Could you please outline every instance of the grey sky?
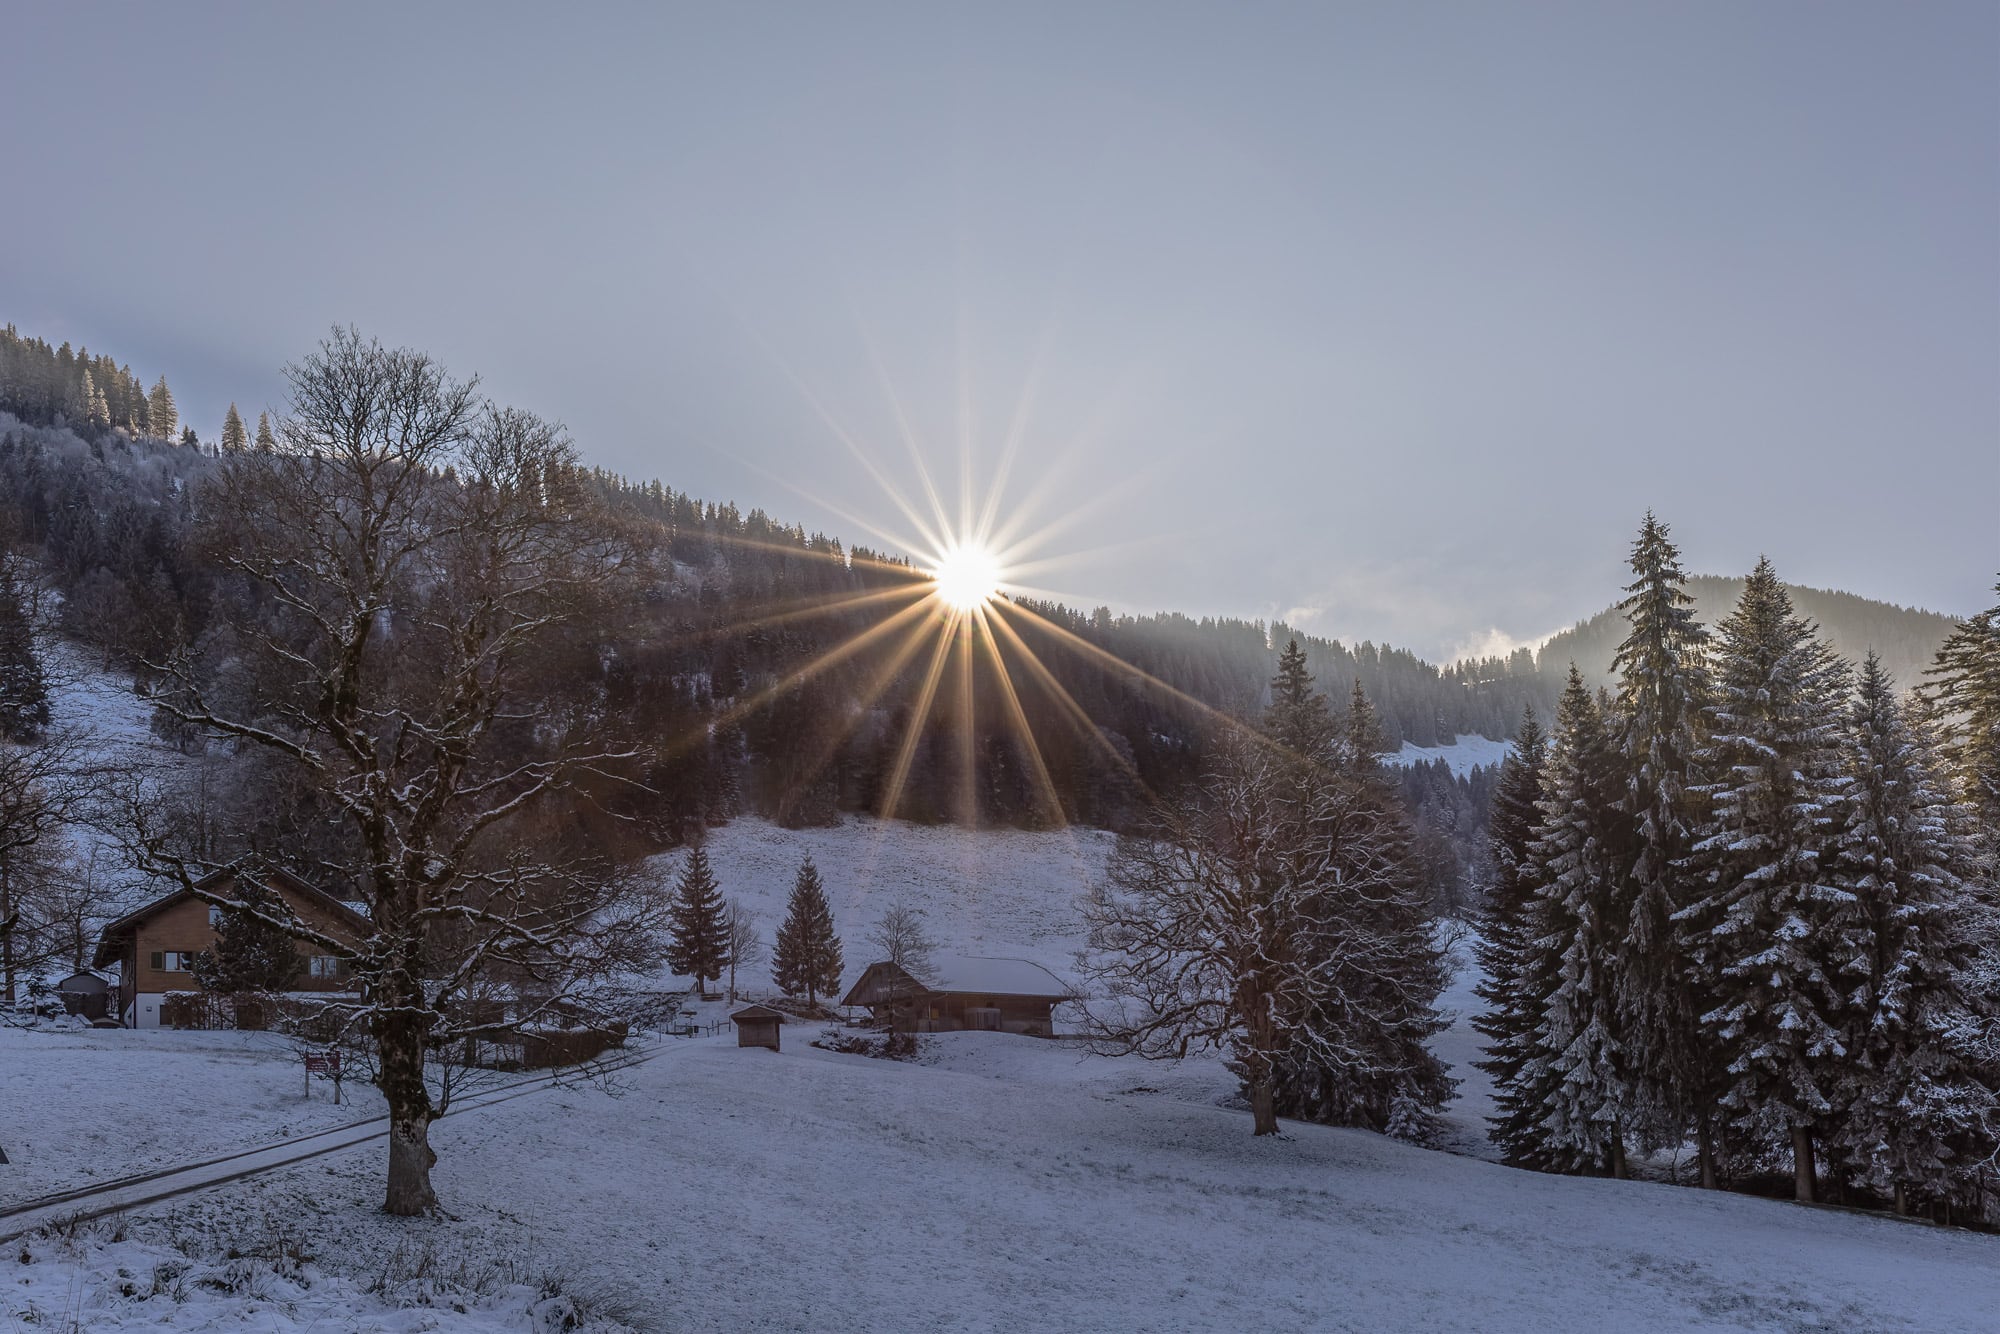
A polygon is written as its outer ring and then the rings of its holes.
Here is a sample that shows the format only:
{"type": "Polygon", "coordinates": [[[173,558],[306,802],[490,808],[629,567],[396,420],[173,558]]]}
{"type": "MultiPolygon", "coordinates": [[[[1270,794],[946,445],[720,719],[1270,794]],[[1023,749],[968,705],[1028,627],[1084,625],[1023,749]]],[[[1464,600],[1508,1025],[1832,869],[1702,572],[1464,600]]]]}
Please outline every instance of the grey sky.
{"type": "Polygon", "coordinates": [[[1787,578],[1963,612],[1988,603],[2000,539],[2000,7],[1969,5],[804,6],[37,6],[0,0],[0,61],[12,122],[0,147],[0,319],[170,375],[186,415],[211,439],[231,398],[249,410],[277,398],[279,368],[337,320],[481,373],[494,395],[566,421],[591,461],[869,542],[856,520],[910,529],[820,417],[821,408],[912,498],[919,493],[882,380],[952,498],[964,424],[982,487],[1017,421],[1021,445],[999,513],[1073,519],[1040,552],[1074,557],[1022,577],[1090,604],[1272,617],[1442,655],[1487,637],[1536,637],[1608,602],[1644,508],[1671,521],[1695,569],[1738,574],[1767,550],[1787,578]]]}

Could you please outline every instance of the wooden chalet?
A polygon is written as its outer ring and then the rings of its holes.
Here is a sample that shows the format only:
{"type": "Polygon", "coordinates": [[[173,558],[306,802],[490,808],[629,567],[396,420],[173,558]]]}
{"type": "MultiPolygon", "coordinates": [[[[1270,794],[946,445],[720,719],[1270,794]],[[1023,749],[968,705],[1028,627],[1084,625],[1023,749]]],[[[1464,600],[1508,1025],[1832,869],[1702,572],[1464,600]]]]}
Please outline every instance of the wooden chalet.
{"type": "MultiPolygon", "coordinates": [[[[161,1025],[161,1004],[169,993],[197,990],[191,969],[195,954],[215,947],[220,910],[183,888],[161,897],[108,924],[101,933],[92,967],[118,970],[118,1018],[127,1027],[156,1028],[161,1025]]],[[[242,870],[227,867],[197,882],[199,888],[230,896],[239,877],[250,877],[250,882],[283,901],[302,923],[334,939],[357,942],[371,930],[369,920],[354,908],[282,869],[242,870]]],[[[298,941],[298,949],[308,962],[294,989],[302,991],[348,991],[350,987],[344,962],[312,942],[298,941]]]]}
{"type": "Polygon", "coordinates": [[[1041,965],[1014,958],[956,957],[938,959],[929,981],[919,980],[888,960],[870,964],[840,1003],[868,1008],[878,1021],[888,1023],[893,1012],[896,1028],[916,1032],[997,1031],[1047,1037],[1054,1034],[1052,1011],[1056,1005],[1074,998],[1074,991],[1041,965]]]}

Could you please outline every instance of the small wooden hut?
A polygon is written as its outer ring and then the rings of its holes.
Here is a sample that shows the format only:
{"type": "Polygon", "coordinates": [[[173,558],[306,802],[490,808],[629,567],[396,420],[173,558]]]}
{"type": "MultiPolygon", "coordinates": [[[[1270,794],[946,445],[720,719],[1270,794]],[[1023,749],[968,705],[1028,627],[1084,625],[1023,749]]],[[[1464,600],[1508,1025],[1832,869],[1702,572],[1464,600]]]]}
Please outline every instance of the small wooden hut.
{"type": "Polygon", "coordinates": [[[762,1005],[751,1005],[730,1015],[737,1028],[739,1047],[763,1047],[776,1051],[780,1050],[780,1029],[785,1017],[781,1011],[762,1005]]]}

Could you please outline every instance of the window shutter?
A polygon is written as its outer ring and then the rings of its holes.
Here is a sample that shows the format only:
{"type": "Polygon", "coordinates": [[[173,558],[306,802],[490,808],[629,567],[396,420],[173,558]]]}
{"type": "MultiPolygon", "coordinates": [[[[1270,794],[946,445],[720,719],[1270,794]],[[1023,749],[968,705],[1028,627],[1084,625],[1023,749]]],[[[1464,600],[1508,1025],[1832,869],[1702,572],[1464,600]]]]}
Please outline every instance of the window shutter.
{"type": "Polygon", "coordinates": [[[163,952],[156,951],[150,953],[150,966],[155,971],[164,971],[164,957],[163,952]]]}

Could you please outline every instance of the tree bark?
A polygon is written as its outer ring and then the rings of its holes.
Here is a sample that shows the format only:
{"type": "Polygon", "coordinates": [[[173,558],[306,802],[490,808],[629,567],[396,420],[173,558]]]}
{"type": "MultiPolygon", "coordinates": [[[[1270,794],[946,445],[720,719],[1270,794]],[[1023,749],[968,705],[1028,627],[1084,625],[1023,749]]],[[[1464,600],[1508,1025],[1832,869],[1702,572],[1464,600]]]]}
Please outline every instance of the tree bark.
{"type": "Polygon", "coordinates": [[[1899,1216],[1909,1216],[1909,1207],[1907,1191],[1903,1182],[1897,1181],[1894,1187],[1894,1212],[1899,1216]]]}
{"type": "Polygon", "coordinates": [[[16,968],[13,936],[16,925],[11,888],[11,878],[7,857],[0,853],[0,973],[4,973],[4,1004],[11,1009],[16,999],[16,968]]]}
{"type": "Polygon", "coordinates": [[[1795,1192],[1798,1203],[1815,1203],[1815,1176],[1811,1133],[1809,1128],[1803,1125],[1795,1125],[1792,1129],[1792,1142],[1795,1164],[1795,1192]]]}
{"type": "Polygon", "coordinates": [[[1697,1121],[1697,1141],[1700,1187],[1707,1190],[1719,1189],[1719,1185],[1712,1119],[1705,1113],[1697,1121]]]}
{"type": "Polygon", "coordinates": [[[388,1176],[384,1212],[395,1216],[410,1217],[433,1213],[438,1205],[429,1174],[437,1159],[428,1142],[428,1128],[435,1114],[423,1076],[423,1034],[415,1017],[401,1012],[378,1013],[376,1027],[379,1067],[378,1083],[388,1103],[390,1123],[388,1176]]]}
{"type": "Polygon", "coordinates": [[[1274,1109],[1274,1089],[1269,1075],[1251,1081],[1250,1098],[1253,1115],[1253,1135],[1258,1136],[1277,1133],[1278,1127],[1274,1109]]]}

